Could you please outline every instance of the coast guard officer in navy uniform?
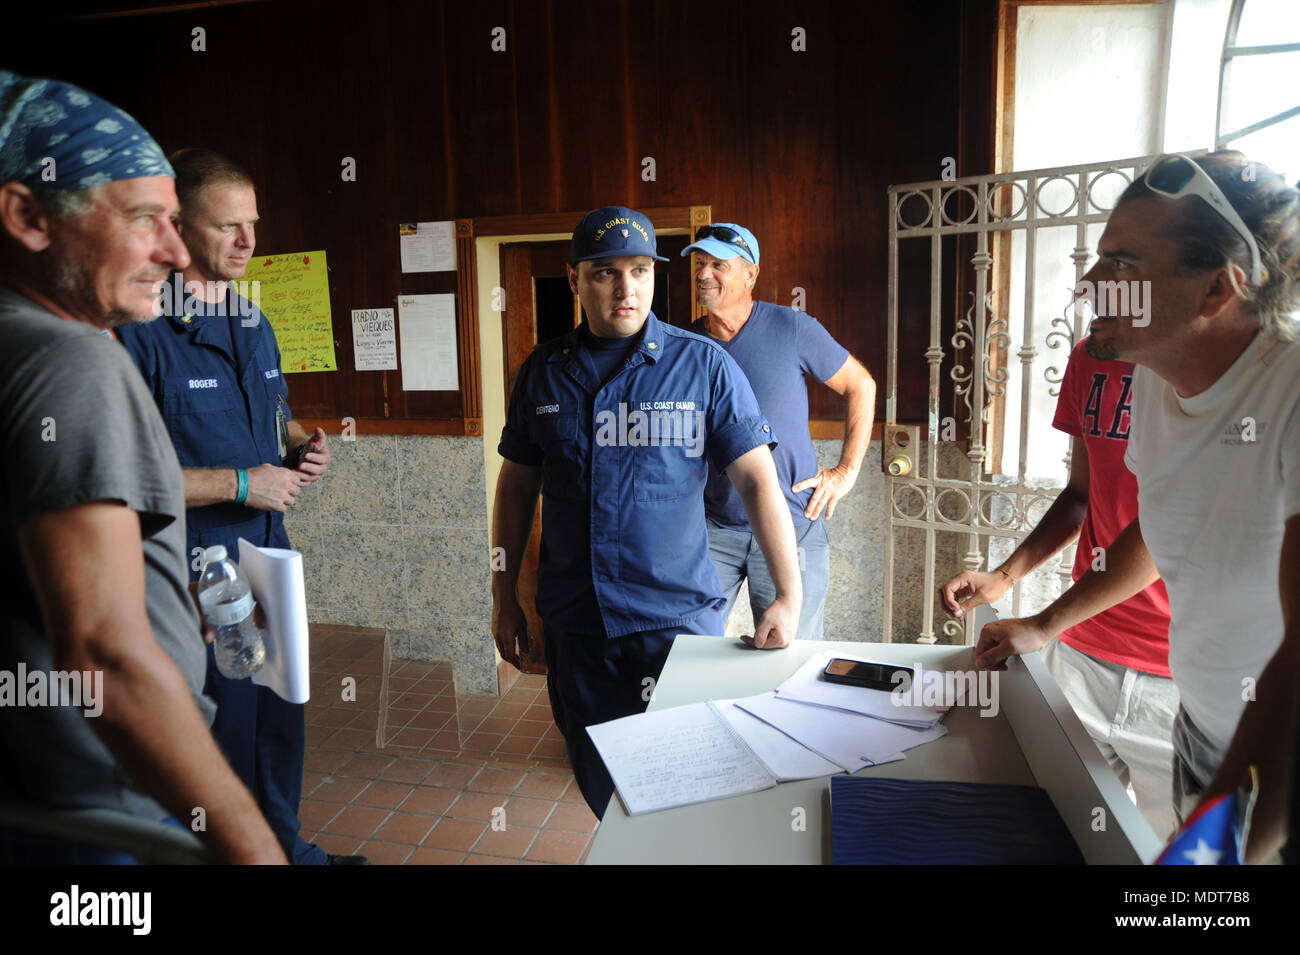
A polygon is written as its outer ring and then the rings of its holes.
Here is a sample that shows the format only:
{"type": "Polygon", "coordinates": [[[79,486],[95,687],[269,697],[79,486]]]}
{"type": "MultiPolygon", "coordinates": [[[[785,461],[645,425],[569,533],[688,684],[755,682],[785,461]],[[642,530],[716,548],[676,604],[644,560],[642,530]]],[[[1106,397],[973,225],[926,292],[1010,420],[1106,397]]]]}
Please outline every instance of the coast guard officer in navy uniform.
{"type": "Polygon", "coordinates": [[[537,347],[519,371],[499,448],[503,461],[495,498],[492,544],[506,555],[506,569],[493,574],[493,633],[502,658],[516,664],[530,637],[516,593],[520,560],[531,532],[539,491],[544,499],[536,606],[542,620],[551,707],[584,797],[596,816],[603,816],[614,786],[584,728],[645,710],[677,633],[722,634],[724,598],[709,554],[703,503],[704,483],[711,473],[725,472],[734,483],[774,577],[776,597],[745,642],[760,649],[785,648],[796,633],[802,596],[793,527],[770,451],[775,439],[741,370],[717,343],[660,322],[650,310],[657,256],[653,225],[643,214],[619,206],[589,212],[572,235],[569,283],[584,307],[586,321],[571,333],[537,347]]]}
{"type": "MultiPolygon", "coordinates": [[[[183,470],[191,580],[197,580],[202,570],[202,549],[221,544],[237,559],[239,537],[263,547],[291,548],[282,517],[302,488],[324,475],[330,459],[325,434],[320,428],[309,438],[292,418],[280,365],[280,354],[271,324],[256,305],[237,293],[230,282],[241,277],[254,250],[257,213],[254,187],[247,173],[219,153],[191,148],[171,156],[181,208],[180,232],[192,259],[189,268],[173,274],[160,295],[164,315],[155,322],[118,329],[118,337],[145,378],[162,415],[183,470]]],[[[354,861],[355,857],[332,857],[300,837],[298,817],[305,746],[304,708],[249,680],[228,680],[217,671],[210,646],[206,693],[218,702],[213,732],[232,767],[251,790],[282,847],[294,865],[354,861]]]]}

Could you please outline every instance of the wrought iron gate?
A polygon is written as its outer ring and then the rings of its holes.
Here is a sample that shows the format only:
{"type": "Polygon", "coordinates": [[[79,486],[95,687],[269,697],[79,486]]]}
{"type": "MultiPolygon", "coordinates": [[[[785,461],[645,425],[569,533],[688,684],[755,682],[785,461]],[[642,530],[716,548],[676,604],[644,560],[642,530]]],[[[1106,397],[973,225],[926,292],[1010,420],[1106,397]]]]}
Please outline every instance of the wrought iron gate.
{"type": "MultiPolygon", "coordinates": [[[[1026,536],[1054,498],[1061,483],[1037,479],[1030,468],[1031,449],[1050,439],[1053,446],[1064,442],[1068,474],[1068,441],[1033,412],[1036,384],[1041,412],[1046,394],[1055,397],[1069,351],[1086,327],[1087,316],[1070,308],[1070,290],[1088,268],[1094,242],[1121,191],[1154,157],[1141,157],[1116,161],[892,186],[889,190],[888,362],[885,419],[886,454],[898,425],[900,249],[909,239],[929,242],[929,339],[922,357],[928,365],[929,394],[924,446],[915,446],[911,473],[885,476],[887,522],[883,601],[883,640],[894,641],[896,557],[906,556],[898,545],[900,534],[924,536],[923,589],[906,591],[920,622],[905,622],[903,640],[935,644],[937,534],[945,532],[966,536],[966,549],[957,566],[980,570],[996,541],[1009,548],[1026,536]],[[945,353],[942,337],[943,239],[948,236],[970,236],[956,244],[974,244],[969,257],[970,306],[957,320],[949,340],[955,358],[946,371],[952,386],[953,421],[940,421],[945,353]],[[1016,467],[1012,474],[991,466],[989,436],[1010,433],[1015,424],[1016,467]],[[1060,280],[1060,304],[1049,322],[1040,321],[1046,284],[1060,280]],[[1074,243],[1068,255],[1038,256],[1048,229],[1056,246],[1066,237],[1074,243]],[[1023,299],[1012,296],[1017,271],[1023,276],[1023,299]],[[1049,362],[1039,363],[1040,353],[1053,349],[1049,362]],[[1007,411],[1018,404],[1018,416],[1007,411]]],[[[964,624],[946,619],[941,627],[947,642],[974,642],[972,614],[964,624]]],[[[1056,572],[1068,586],[1073,547],[1063,554],[1056,572]]],[[[1012,590],[1010,613],[1022,613],[1022,581],[1012,590]]]]}

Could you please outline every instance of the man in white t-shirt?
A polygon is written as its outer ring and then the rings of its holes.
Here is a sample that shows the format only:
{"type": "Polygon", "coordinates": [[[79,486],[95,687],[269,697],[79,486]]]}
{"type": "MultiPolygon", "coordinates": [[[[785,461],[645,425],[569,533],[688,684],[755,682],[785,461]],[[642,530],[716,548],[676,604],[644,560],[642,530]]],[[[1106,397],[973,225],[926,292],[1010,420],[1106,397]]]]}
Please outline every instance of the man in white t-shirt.
{"type": "Polygon", "coordinates": [[[1107,551],[1105,572],[1088,572],[1052,606],[1032,618],[994,622],[983,629],[976,652],[978,666],[994,666],[1141,590],[1159,575],[1166,582],[1171,603],[1170,669],[1182,703],[1174,727],[1174,806],[1183,820],[1200,801],[1232,791],[1257,767],[1261,787],[1246,858],[1261,862],[1279,849],[1284,839],[1294,717],[1300,676],[1300,351],[1293,314],[1300,305],[1300,194],[1275,173],[1235,152],[1221,151],[1193,160],[1180,156],[1164,156],[1124,191],[1099,242],[1099,260],[1079,284],[1099,316],[1091,325],[1086,348],[1092,357],[1136,363],[1127,463],[1138,479],[1138,516],[1107,551]]]}

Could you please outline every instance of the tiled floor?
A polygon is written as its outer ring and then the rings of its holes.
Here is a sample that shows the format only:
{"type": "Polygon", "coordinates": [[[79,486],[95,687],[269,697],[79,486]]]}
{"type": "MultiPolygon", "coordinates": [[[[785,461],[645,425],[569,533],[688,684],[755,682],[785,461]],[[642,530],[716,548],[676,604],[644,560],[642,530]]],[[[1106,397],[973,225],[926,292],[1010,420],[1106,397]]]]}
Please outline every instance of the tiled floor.
{"type": "Polygon", "coordinates": [[[388,676],[387,707],[382,706],[384,658],[382,631],[316,625],[312,629],[312,700],[307,706],[307,742],[301,818],[304,837],[334,854],[366,854],[374,864],[463,864],[576,863],[584,859],[598,821],[582,800],[565,756],[564,742],[552,722],[544,677],[523,675],[503,697],[457,695],[452,685],[450,664],[391,660],[388,676]],[[376,728],[383,719],[385,745],[379,746],[376,728]]]}

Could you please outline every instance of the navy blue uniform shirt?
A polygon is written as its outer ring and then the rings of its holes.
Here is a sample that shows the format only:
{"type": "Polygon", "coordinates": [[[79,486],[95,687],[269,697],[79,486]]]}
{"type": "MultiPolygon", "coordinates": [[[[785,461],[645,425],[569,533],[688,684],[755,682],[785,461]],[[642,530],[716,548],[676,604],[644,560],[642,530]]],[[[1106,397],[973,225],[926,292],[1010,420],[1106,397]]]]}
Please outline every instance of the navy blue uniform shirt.
{"type": "Polygon", "coordinates": [[[744,374],[718,343],[662,323],[651,312],[641,338],[621,369],[602,385],[579,329],[537,347],[522,366],[512,396],[498,451],[507,460],[542,469],[542,531],[537,598],[537,612],[548,624],[576,629],[603,625],[607,638],[677,626],[725,603],[708,551],[702,491],[710,471],[721,472],[744,453],[775,441],[744,374]]]}
{"type": "MultiPolygon", "coordinates": [[[[265,314],[229,287],[225,303],[205,303],[186,296],[182,309],[167,301],[164,315],[154,321],[117,328],[118,338],[145,378],[162,415],[182,468],[252,468],[265,463],[283,465],[277,409],[284,421],[292,419],[274,331],[265,314]]],[[[223,544],[236,559],[240,535],[259,546],[289,547],[282,514],[228,502],[187,510],[187,542],[192,580],[198,577],[193,558],[195,548],[223,544]]]]}

